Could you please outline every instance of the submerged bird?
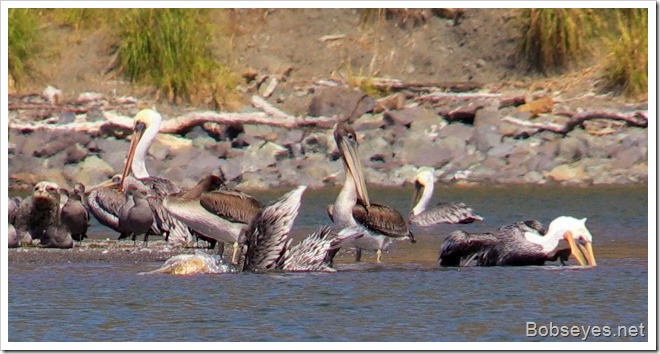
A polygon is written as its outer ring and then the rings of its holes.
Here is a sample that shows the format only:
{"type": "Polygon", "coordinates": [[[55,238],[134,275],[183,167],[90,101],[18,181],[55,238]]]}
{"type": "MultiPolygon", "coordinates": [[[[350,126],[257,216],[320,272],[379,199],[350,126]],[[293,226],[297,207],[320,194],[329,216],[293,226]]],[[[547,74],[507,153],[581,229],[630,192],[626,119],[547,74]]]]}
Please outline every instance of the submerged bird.
{"type": "Polygon", "coordinates": [[[166,210],[162,206],[163,199],[170,194],[175,194],[181,191],[179,187],[166,178],[150,176],[146,169],[145,160],[149,148],[159,131],[162,118],[160,114],[150,109],[144,109],[135,116],[133,132],[125,166],[120,183],[120,191],[124,191],[125,181],[130,172],[149,189],[155,191],[155,199],[150,203],[154,212],[155,219],[159,228],[158,233],[165,235],[168,242],[177,245],[190,245],[194,239],[193,233],[180,221],[175,218],[166,210]]]}
{"type": "Polygon", "coordinates": [[[561,216],[551,222],[546,232],[541,223],[535,220],[524,221],[501,227],[493,232],[471,234],[463,231],[456,231],[450,234],[441,246],[439,261],[440,266],[459,266],[462,260],[476,260],[477,266],[511,266],[542,265],[547,261],[566,260],[569,254],[575,258],[580,265],[596,266],[592,245],[592,236],[585,225],[586,219],[577,219],[573,217],[561,216]],[[563,249],[559,247],[559,242],[563,239],[567,241],[570,249],[563,249]]]}
{"type": "Polygon", "coordinates": [[[133,184],[129,184],[126,190],[127,201],[120,211],[119,220],[119,226],[121,231],[120,240],[129,236],[136,244],[136,236],[139,234],[144,234],[144,245],[146,247],[151,229],[154,222],[154,217],[151,208],[147,199],[150,197],[145,189],[133,184]]]}
{"type": "Polygon", "coordinates": [[[439,203],[435,206],[429,209],[427,207],[433,195],[434,183],[434,178],[433,169],[429,167],[425,167],[420,170],[415,179],[415,193],[413,199],[413,206],[410,212],[409,218],[409,222],[414,225],[425,227],[443,223],[452,224],[465,224],[483,220],[482,217],[474,213],[472,209],[463,203],[439,203]]]}
{"type": "Polygon", "coordinates": [[[248,229],[241,237],[242,250],[241,255],[242,260],[241,264],[242,270],[263,272],[275,270],[293,272],[333,272],[332,263],[336,250],[344,244],[362,236],[362,230],[355,227],[342,229],[339,233],[335,233],[330,227],[322,227],[291,248],[290,231],[299,209],[302,195],[306,187],[300,186],[263,208],[252,221],[248,229]]]}
{"type": "Polygon", "coordinates": [[[172,215],[206,239],[220,242],[219,254],[223,254],[225,241],[235,244],[231,260],[235,264],[238,260],[238,239],[253,218],[262,207],[261,202],[251,196],[236,190],[219,190],[218,188],[224,185],[223,178],[213,175],[208,175],[201,179],[195,187],[188,192],[180,195],[171,195],[164,198],[163,205],[172,215]]]}
{"type": "Polygon", "coordinates": [[[70,195],[66,189],[63,190],[68,197],[67,201],[61,209],[60,216],[62,224],[66,226],[74,241],[82,242],[84,238],[88,238],[86,233],[89,226],[89,214],[83,203],[83,197],[85,193],[85,187],[80,183],[76,183],[72,194],[70,195]]]}
{"type": "Polygon", "coordinates": [[[414,236],[409,230],[406,222],[399,212],[387,206],[369,202],[362,166],[357,152],[358,148],[357,135],[353,128],[344,123],[337,123],[333,134],[344,163],[345,173],[345,182],[333,206],[328,208],[328,213],[332,221],[338,226],[349,227],[358,225],[362,226],[365,232],[363,236],[355,240],[353,244],[356,248],[356,261],[360,261],[361,249],[373,250],[377,251],[377,262],[381,262],[382,254],[394,241],[409,240],[414,243],[414,236]]]}
{"type": "Polygon", "coordinates": [[[52,234],[46,234],[47,229],[52,226],[58,227],[60,223],[59,214],[60,199],[59,188],[57,184],[49,181],[41,181],[35,185],[32,195],[22,200],[16,211],[14,225],[16,229],[18,239],[20,243],[31,243],[33,239],[40,239],[43,243],[52,234]]]}

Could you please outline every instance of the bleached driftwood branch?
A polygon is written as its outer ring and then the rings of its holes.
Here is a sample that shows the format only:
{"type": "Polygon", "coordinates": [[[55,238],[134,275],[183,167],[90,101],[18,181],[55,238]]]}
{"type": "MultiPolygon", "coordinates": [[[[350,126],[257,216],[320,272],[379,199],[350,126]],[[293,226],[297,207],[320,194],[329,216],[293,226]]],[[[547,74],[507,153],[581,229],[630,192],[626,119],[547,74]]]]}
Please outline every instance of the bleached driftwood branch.
{"type": "MultiPolygon", "coordinates": [[[[253,105],[263,112],[238,113],[216,112],[212,111],[200,112],[192,112],[176,118],[162,121],[160,132],[165,133],[179,133],[184,132],[195,126],[201,125],[208,122],[213,122],[227,125],[244,124],[268,125],[292,129],[307,126],[331,127],[338,121],[338,117],[297,117],[289,115],[277,109],[256,95],[253,99],[253,105]]],[[[128,129],[132,129],[134,119],[111,112],[104,112],[105,121],[91,122],[80,122],[64,124],[47,124],[43,122],[35,123],[10,123],[9,127],[13,129],[32,131],[39,129],[44,129],[52,131],[84,131],[90,134],[98,134],[107,126],[128,129]]]]}
{"type": "Polygon", "coordinates": [[[524,120],[508,116],[501,119],[502,120],[525,127],[534,128],[540,131],[545,130],[563,134],[567,133],[588,120],[595,119],[608,119],[626,122],[633,126],[648,127],[648,113],[640,111],[625,114],[617,112],[604,110],[594,110],[576,113],[566,111],[554,113],[556,114],[569,116],[570,118],[567,122],[563,124],[548,122],[536,122],[524,120]]]}

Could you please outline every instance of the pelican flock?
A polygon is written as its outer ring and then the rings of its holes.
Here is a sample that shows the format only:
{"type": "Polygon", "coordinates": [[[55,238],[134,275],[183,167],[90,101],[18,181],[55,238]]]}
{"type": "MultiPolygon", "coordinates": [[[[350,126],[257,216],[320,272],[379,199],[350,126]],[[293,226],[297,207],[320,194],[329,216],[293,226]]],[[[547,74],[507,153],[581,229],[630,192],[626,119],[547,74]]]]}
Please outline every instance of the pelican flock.
{"type": "MultiPolygon", "coordinates": [[[[9,247],[18,247],[37,239],[43,247],[70,248],[87,237],[90,213],[100,224],[118,232],[118,239],[131,237],[135,246],[137,236],[143,235],[146,248],[149,235],[162,235],[170,245],[180,247],[191,247],[197,237],[208,241],[211,247],[218,245],[219,260],[223,263],[224,243],[234,245],[227,267],[213,268],[227,271],[272,272],[335,272],[334,259],[341,248],[355,248],[355,261],[360,261],[362,250],[376,251],[376,263],[382,263],[382,254],[398,241],[416,242],[410,227],[428,227],[438,224],[467,224],[484,219],[465,203],[445,202],[431,205],[435,179],[433,167],[421,167],[414,181],[415,193],[407,219],[394,208],[373,202],[370,198],[358,148],[357,132],[344,121],[335,125],[333,135],[342,160],[345,177],[343,185],[334,202],[326,210],[333,224],[323,225],[294,245],[291,232],[302,204],[302,197],[307,187],[299,186],[264,206],[260,200],[228,186],[222,173],[204,175],[193,188],[184,191],[167,178],[149,175],[146,166],[147,153],[160,128],[162,116],[154,110],[144,109],[134,117],[133,132],[122,173],[89,189],[77,182],[71,193],[48,180],[37,183],[30,197],[9,199],[9,247]]],[[[542,265],[549,261],[565,262],[572,256],[581,266],[596,266],[591,234],[586,226],[586,220],[562,215],[553,220],[546,228],[537,220],[519,221],[488,232],[474,233],[458,230],[447,236],[441,244],[438,265],[444,267],[472,265],[483,266],[513,266],[542,265]]],[[[206,264],[195,256],[172,259],[166,269],[186,269],[185,273],[194,272],[195,264],[206,264]],[[193,263],[181,267],[176,264],[186,260],[193,263]]]]}

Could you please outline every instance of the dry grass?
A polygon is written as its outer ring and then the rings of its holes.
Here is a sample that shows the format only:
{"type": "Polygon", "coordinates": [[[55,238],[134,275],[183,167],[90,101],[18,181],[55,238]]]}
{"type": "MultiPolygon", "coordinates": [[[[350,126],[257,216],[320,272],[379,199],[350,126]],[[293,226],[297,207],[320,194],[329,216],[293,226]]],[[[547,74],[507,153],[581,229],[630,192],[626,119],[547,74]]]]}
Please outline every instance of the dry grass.
{"type": "Polygon", "coordinates": [[[591,9],[547,9],[522,9],[516,22],[520,28],[521,34],[519,42],[519,54],[527,63],[531,67],[546,74],[567,68],[570,64],[589,53],[589,38],[596,33],[600,25],[598,11],[591,9]]]}
{"type": "Polygon", "coordinates": [[[648,94],[648,9],[621,9],[615,13],[616,29],[605,41],[609,54],[605,75],[609,87],[621,90],[626,96],[642,96],[648,94]]]}

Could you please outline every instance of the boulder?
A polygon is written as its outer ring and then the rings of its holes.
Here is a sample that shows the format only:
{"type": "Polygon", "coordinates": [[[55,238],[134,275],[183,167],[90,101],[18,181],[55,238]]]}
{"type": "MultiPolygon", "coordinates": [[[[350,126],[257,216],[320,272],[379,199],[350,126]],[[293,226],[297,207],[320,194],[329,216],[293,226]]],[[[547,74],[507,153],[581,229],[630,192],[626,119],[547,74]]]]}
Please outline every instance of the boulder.
{"type": "Polygon", "coordinates": [[[75,181],[82,183],[87,186],[98,184],[101,181],[111,178],[115,173],[115,169],[97,156],[88,156],[79,164],[75,176],[75,181]]]}
{"type": "Polygon", "coordinates": [[[492,107],[488,107],[477,110],[475,115],[473,124],[476,129],[481,127],[488,126],[497,127],[500,122],[500,115],[497,109],[492,107]]]}
{"type": "Polygon", "coordinates": [[[358,131],[377,129],[382,128],[388,124],[383,120],[383,116],[379,114],[365,114],[355,120],[355,121],[352,125],[355,130],[358,131]]]}
{"type": "Polygon", "coordinates": [[[80,145],[81,144],[76,143],[76,144],[70,146],[66,149],[65,154],[65,159],[64,164],[72,164],[77,163],[82,160],[87,156],[88,152],[85,148],[80,145]]]}
{"type": "Polygon", "coordinates": [[[469,143],[475,146],[477,150],[485,153],[496,145],[500,144],[502,137],[497,131],[496,126],[490,125],[484,125],[474,129],[472,136],[469,141],[469,143]]]}
{"type": "Polygon", "coordinates": [[[554,168],[544,176],[558,182],[562,182],[577,183],[583,182],[589,177],[583,167],[579,165],[569,164],[562,164],[554,168]]]}
{"type": "Polygon", "coordinates": [[[323,116],[328,117],[336,116],[348,119],[353,120],[372,110],[376,104],[375,100],[363,91],[340,87],[329,87],[318,90],[316,95],[312,99],[308,108],[308,116],[317,117],[323,116]]]}
{"type": "Polygon", "coordinates": [[[557,158],[564,163],[570,163],[578,160],[587,155],[588,149],[587,144],[581,139],[573,137],[567,136],[560,140],[559,145],[559,149],[557,158]]]}
{"type": "Polygon", "coordinates": [[[621,169],[627,169],[631,167],[639,162],[646,160],[646,149],[634,146],[619,150],[613,158],[610,165],[614,168],[621,169]]]}
{"type": "Polygon", "coordinates": [[[447,125],[439,131],[439,135],[441,138],[454,137],[462,140],[466,142],[470,139],[474,131],[474,127],[465,124],[459,123],[452,123],[447,125]]]}

